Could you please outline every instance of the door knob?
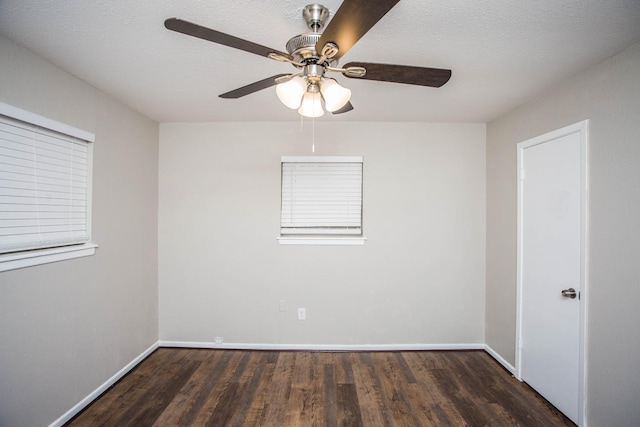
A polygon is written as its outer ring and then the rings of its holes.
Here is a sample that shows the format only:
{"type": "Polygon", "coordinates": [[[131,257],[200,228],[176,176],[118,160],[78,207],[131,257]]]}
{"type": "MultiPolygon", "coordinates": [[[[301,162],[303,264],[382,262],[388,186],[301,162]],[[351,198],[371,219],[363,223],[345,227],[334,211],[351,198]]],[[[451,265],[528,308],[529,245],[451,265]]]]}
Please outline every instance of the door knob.
{"type": "Polygon", "coordinates": [[[574,288],[570,288],[561,291],[562,296],[565,297],[569,298],[574,299],[576,298],[577,294],[576,290],[574,288]]]}

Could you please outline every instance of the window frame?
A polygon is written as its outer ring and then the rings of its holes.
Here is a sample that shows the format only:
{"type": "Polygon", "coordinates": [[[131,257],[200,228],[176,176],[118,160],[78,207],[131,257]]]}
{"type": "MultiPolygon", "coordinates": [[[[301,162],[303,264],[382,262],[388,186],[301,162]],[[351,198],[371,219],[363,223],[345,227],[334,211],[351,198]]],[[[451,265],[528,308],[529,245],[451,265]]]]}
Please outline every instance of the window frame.
{"type": "Polygon", "coordinates": [[[282,156],[280,164],[281,170],[280,195],[280,234],[277,241],[282,245],[363,245],[367,239],[364,235],[363,218],[362,212],[364,208],[363,194],[364,180],[364,164],[362,156],[282,156]],[[362,163],[361,176],[361,202],[360,227],[361,233],[352,235],[338,234],[313,233],[296,235],[297,234],[282,234],[282,219],[283,183],[282,168],[284,163],[362,163]]]}
{"type": "Polygon", "coordinates": [[[0,254],[0,272],[82,257],[94,255],[98,245],[92,242],[92,190],[93,168],[93,145],[96,136],[93,134],[19,108],[0,102],[0,115],[83,140],[87,142],[87,162],[86,231],[88,238],[86,243],[40,249],[26,250],[0,254]]]}

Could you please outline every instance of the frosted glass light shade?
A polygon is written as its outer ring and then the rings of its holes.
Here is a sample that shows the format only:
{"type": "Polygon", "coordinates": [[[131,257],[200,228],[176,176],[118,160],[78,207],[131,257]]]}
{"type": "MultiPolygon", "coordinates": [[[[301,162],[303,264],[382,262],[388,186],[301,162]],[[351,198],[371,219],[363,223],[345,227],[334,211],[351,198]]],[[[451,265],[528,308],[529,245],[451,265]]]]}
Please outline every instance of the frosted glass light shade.
{"type": "Polygon", "coordinates": [[[324,113],[322,106],[322,98],[320,93],[314,93],[306,92],[302,100],[302,103],[298,111],[302,116],[309,117],[321,117],[324,113]]]}
{"type": "Polygon", "coordinates": [[[325,79],[321,85],[321,92],[324,98],[327,111],[332,112],[340,109],[350,100],[351,92],[350,90],[341,86],[334,79],[325,79]]]}
{"type": "Polygon", "coordinates": [[[289,108],[296,109],[300,107],[302,100],[302,98],[307,89],[305,80],[301,77],[295,77],[287,82],[276,85],[276,92],[278,97],[283,104],[289,108]]]}

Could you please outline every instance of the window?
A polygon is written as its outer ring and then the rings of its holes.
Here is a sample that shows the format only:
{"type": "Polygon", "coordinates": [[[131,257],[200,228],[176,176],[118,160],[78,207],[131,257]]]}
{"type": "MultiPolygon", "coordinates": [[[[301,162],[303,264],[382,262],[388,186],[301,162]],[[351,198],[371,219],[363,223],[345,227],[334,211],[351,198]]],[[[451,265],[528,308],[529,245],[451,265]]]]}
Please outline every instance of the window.
{"type": "Polygon", "coordinates": [[[281,219],[280,244],[364,244],[362,228],[362,209],[363,163],[361,157],[282,157],[281,219]]]}
{"type": "Polygon", "coordinates": [[[91,183],[92,149],[94,135],[4,104],[0,104],[0,271],[94,254],[95,245],[90,244],[91,183]]]}

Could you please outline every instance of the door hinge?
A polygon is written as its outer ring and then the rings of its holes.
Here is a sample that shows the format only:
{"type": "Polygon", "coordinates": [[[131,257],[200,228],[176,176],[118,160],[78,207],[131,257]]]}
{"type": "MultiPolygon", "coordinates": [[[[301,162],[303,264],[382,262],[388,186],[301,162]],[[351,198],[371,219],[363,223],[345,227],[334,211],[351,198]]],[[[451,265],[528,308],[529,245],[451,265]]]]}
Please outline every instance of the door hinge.
{"type": "Polygon", "coordinates": [[[525,180],[525,170],[523,167],[520,172],[520,180],[525,180]]]}

